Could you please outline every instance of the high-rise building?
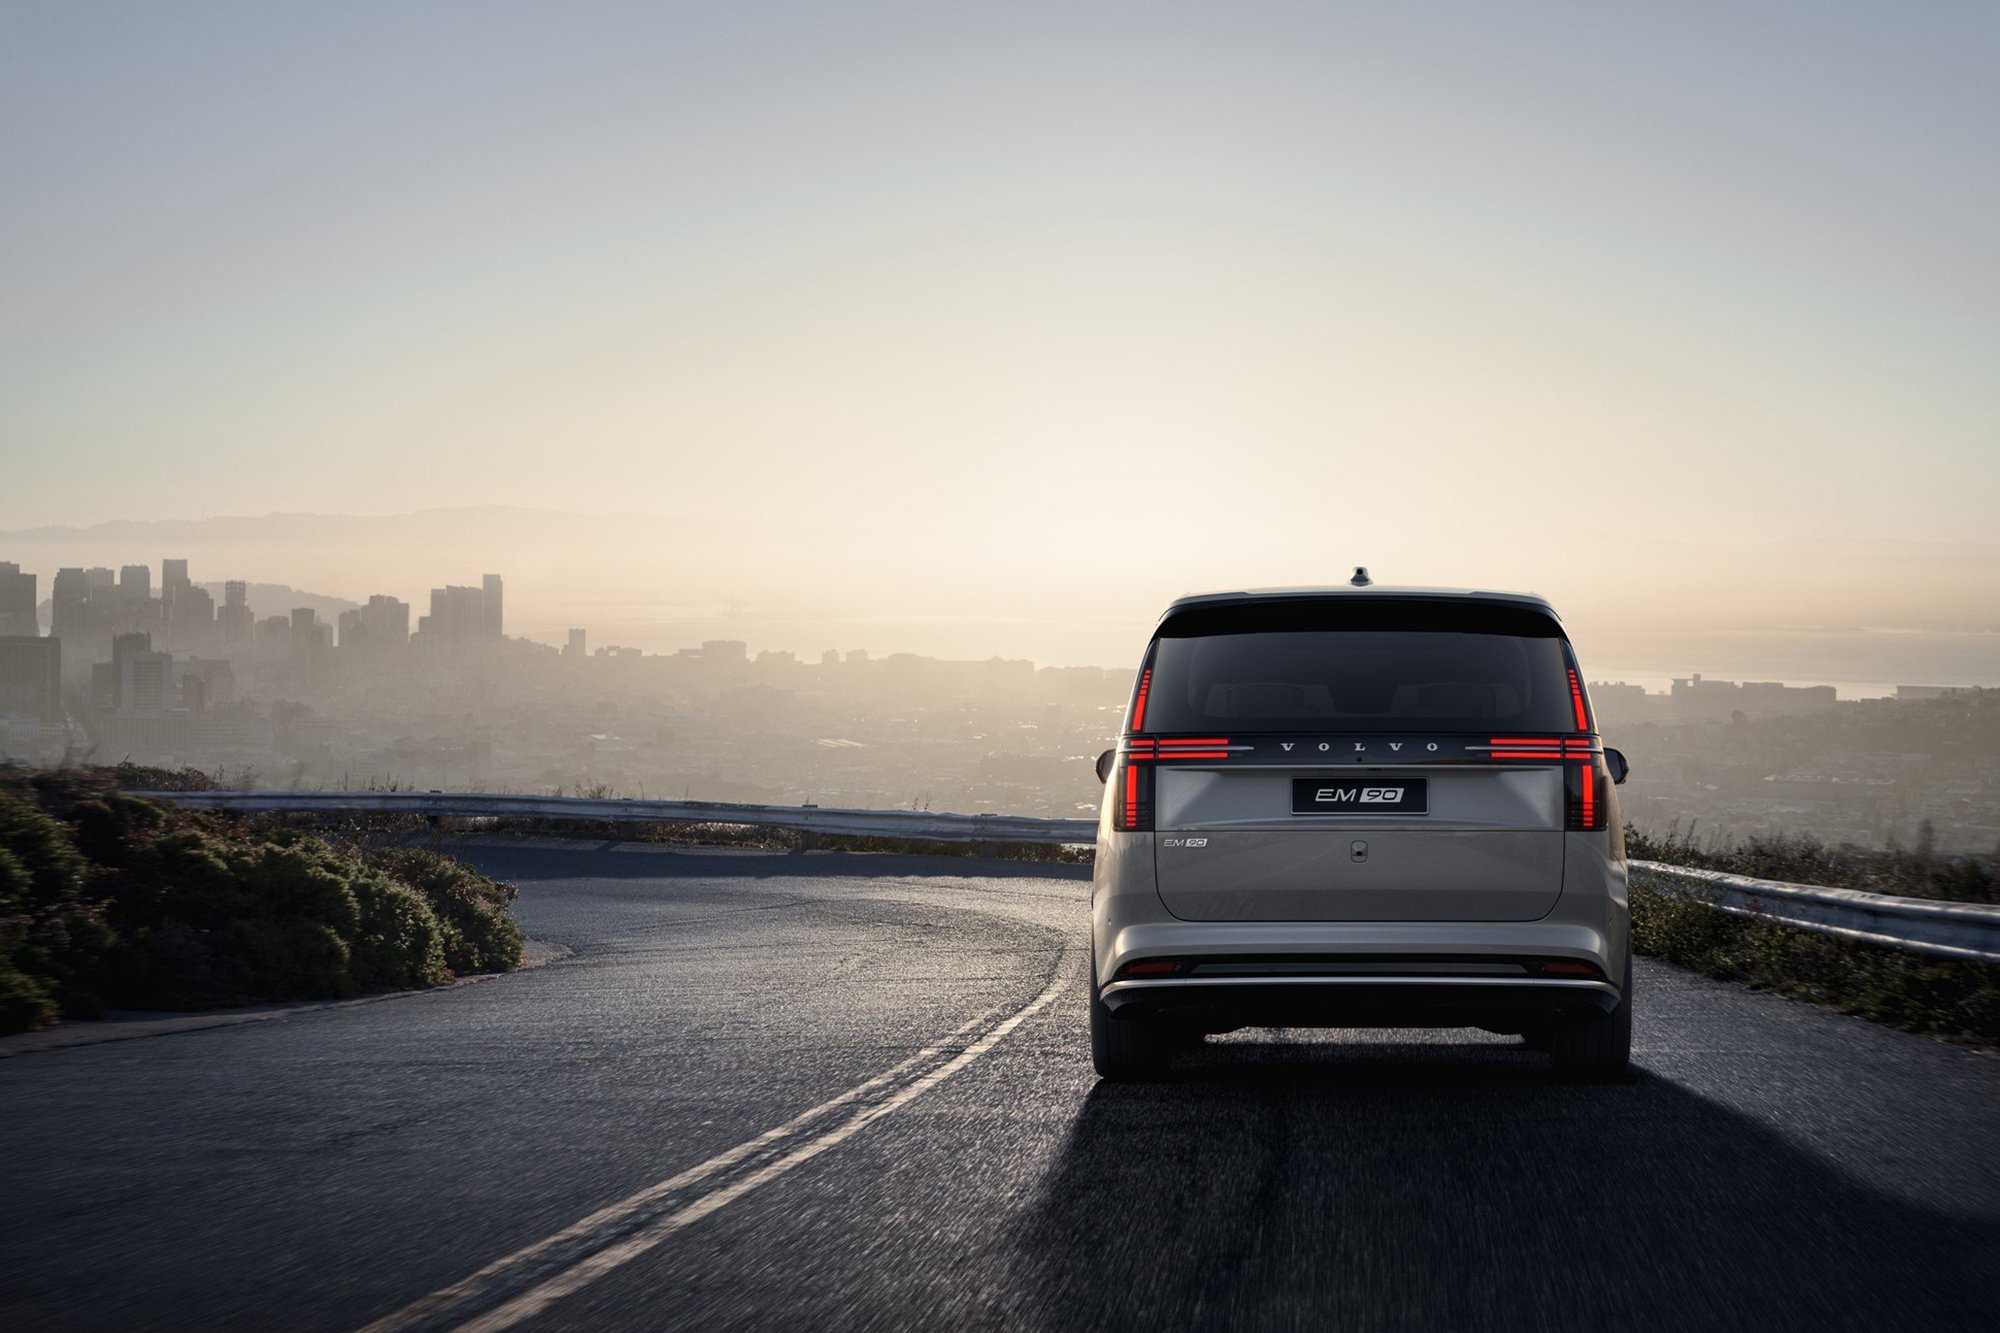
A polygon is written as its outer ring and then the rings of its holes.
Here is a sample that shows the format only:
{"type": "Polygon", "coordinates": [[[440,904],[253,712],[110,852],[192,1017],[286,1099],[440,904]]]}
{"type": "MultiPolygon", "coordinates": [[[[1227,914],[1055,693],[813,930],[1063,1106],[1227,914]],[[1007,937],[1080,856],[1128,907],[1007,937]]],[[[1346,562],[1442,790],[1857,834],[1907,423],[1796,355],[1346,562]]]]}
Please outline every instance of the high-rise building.
{"type": "Polygon", "coordinates": [[[482,575],[482,632],[486,637],[497,638],[503,636],[503,596],[502,577],[497,574],[482,575]]]}
{"type": "Polygon", "coordinates": [[[563,651],[566,657],[581,659],[587,655],[586,642],[586,630],[582,628],[572,628],[568,630],[567,642],[563,651]]]}
{"type": "Polygon", "coordinates": [[[164,712],[174,700],[170,692],[172,657],[167,652],[150,651],[126,654],[119,677],[119,712],[127,714],[144,714],[164,712]]]}
{"type": "Polygon", "coordinates": [[[34,719],[44,723],[56,723],[62,721],[60,641],[56,637],[25,636],[0,636],[0,718],[34,719]]]}
{"type": "Polygon", "coordinates": [[[171,694],[173,658],[169,653],[152,651],[150,635],[142,632],[118,634],[112,643],[112,662],[93,668],[93,703],[98,709],[126,716],[158,715],[176,701],[171,694]]]}
{"type": "Polygon", "coordinates": [[[18,564],[0,561],[0,636],[34,637],[40,633],[36,592],[37,575],[21,571],[18,564]]]}
{"type": "Polygon", "coordinates": [[[455,645],[467,643],[484,635],[486,624],[484,590],[476,587],[449,585],[444,588],[431,590],[430,615],[422,619],[419,631],[432,640],[455,645]]]}
{"type": "Polygon", "coordinates": [[[123,584],[115,571],[104,567],[69,567],[58,570],[51,589],[51,633],[65,642],[64,660],[69,671],[79,680],[107,656],[117,635],[163,630],[159,603],[149,596],[150,574],[146,565],[126,566],[123,584]]]}
{"type": "Polygon", "coordinates": [[[52,605],[50,634],[59,637],[77,634],[82,628],[84,612],[88,596],[84,570],[79,567],[65,567],[59,569],[52,582],[51,593],[52,605]]]}
{"type": "Polygon", "coordinates": [[[275,659],[283,658],[290,652],[292,641],[292,620],[284,616],[271,616],[255,622],[253,636],[255,650],[260,657],[275,659]]]}
{"type": "Polygon", "coordinates": [[[295,608],[291,613],[291,651],[295,659],[310,659],[333,646],[333,625],[320,621],[312,608],[295,608]]]}
{"type": "Polygon", "coordinates": [[[214,603],[212,595],[189,580],[187,559],[169,558],[163,560],[160,600],[160,623],[165,635],[165,650],[176,653],[205,651],[209,648],[214,628],[214,603]]]}
{"type": "Polygon", "coordinates": [[[167,647],[175,653],[207,651],[213,639],[215,630],[215,610],[213,597],[205,588],[183,582],[178,588],[168,585],[165,603],[167,647]]]}
{"type": "Polygon", "coordinates": [[[247,583],[239,580],[225,581],[225,603],[216,613],[217,635],[224,654],[239,653],[248,649],[252,641],[255,621],[254,614],[247,604],[247,583]]]}
{"type": "Polygon", "coordinates": [[[377,594],[371,596],[367,604],[342,613],[339,619],[339,647],[371,655],[400,650],[407,645],[410,635],[410,609],[407,603],[391,596],[377,594]]]}

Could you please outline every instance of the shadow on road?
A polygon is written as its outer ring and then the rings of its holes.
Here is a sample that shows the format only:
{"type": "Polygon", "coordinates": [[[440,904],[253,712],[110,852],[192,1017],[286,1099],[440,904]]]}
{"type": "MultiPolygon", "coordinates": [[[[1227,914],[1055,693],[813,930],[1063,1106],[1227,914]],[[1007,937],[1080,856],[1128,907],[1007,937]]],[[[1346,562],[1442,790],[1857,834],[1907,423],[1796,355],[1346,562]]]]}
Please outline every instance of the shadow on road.
{"type": "Polygon", "coordinates": [[[1734,1112],[1650,1075],[1614,1088],[1554,1083],[1543,1061],[1515,1047],[1211,1043],[1159,1085],[1098,1085],[1085,1102],[1014,1252],[1025,1267],[1018,1281],[1042,1327],[1776,1329],[1989,1327],[2000,1292],[2000,1228],[1889,1198],[1734,1112]]]}

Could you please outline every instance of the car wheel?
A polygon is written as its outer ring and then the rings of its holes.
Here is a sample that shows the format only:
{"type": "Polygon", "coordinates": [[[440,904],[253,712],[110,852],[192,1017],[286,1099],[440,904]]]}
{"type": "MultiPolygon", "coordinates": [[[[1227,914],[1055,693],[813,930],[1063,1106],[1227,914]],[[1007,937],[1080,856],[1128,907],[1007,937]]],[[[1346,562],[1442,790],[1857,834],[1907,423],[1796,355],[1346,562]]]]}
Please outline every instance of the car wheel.
{"type": "Polygon", "coordinates": [[[1135,1020],[1115,1018],[1101,999],[1093,960],[1089,992],[1091,1049],[1094,1068],[1099,1077],[1112,1081],[1136,1081],[1156,1077],[1165,1072],[1170,1064],[1174,1033],[1135,1020]]]}
{"type": "Polygon", "coordinates": [[[1609,1082],[1622,1080],[1628,1075],[1630,1058],[1633,975],[1628,953],[1626,962],[1624,990],[1617,1007],[1609,1013],[1581,1025],[1558,1029],[1550,1034],[1548,1049],[1552,1067],[1559,1073],[1588,1081],[1609,1082]]]}

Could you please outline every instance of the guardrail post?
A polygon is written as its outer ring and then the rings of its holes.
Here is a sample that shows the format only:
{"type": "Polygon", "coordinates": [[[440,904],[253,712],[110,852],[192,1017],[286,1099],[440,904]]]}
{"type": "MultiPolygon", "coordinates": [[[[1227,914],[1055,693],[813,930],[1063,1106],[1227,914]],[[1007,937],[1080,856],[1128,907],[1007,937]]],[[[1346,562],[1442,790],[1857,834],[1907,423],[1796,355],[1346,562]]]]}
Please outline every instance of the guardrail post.
{"type": "MultiPolygon", "coordinates": [[[[797,829],[792,850],[793,854],[804,854],[815,850],[818,845],[817,831],[808,827],[797,829]]],[[[818,809],[816,803],[806,802],[801,805],[800,809],[818,809]]]]}

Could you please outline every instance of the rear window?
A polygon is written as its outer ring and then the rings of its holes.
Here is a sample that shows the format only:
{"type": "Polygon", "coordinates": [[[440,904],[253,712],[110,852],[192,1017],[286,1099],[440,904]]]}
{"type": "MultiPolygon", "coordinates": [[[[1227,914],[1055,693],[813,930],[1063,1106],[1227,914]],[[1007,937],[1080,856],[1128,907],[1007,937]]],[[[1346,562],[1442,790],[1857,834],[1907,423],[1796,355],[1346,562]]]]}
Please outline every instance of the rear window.
{"type": "Polygon", "coordinates": [[[1313,731],[1553,732],[1574,729],[1564,641],[1557,623],[1544,614],[1504,607],[1371,602],[1359,605],[1275,603],[1200,608],[1174,617],[1161,627],[1153,655],[1144,730],[1165,733],[1222,730],[1227,734],[1313,731]]]}

